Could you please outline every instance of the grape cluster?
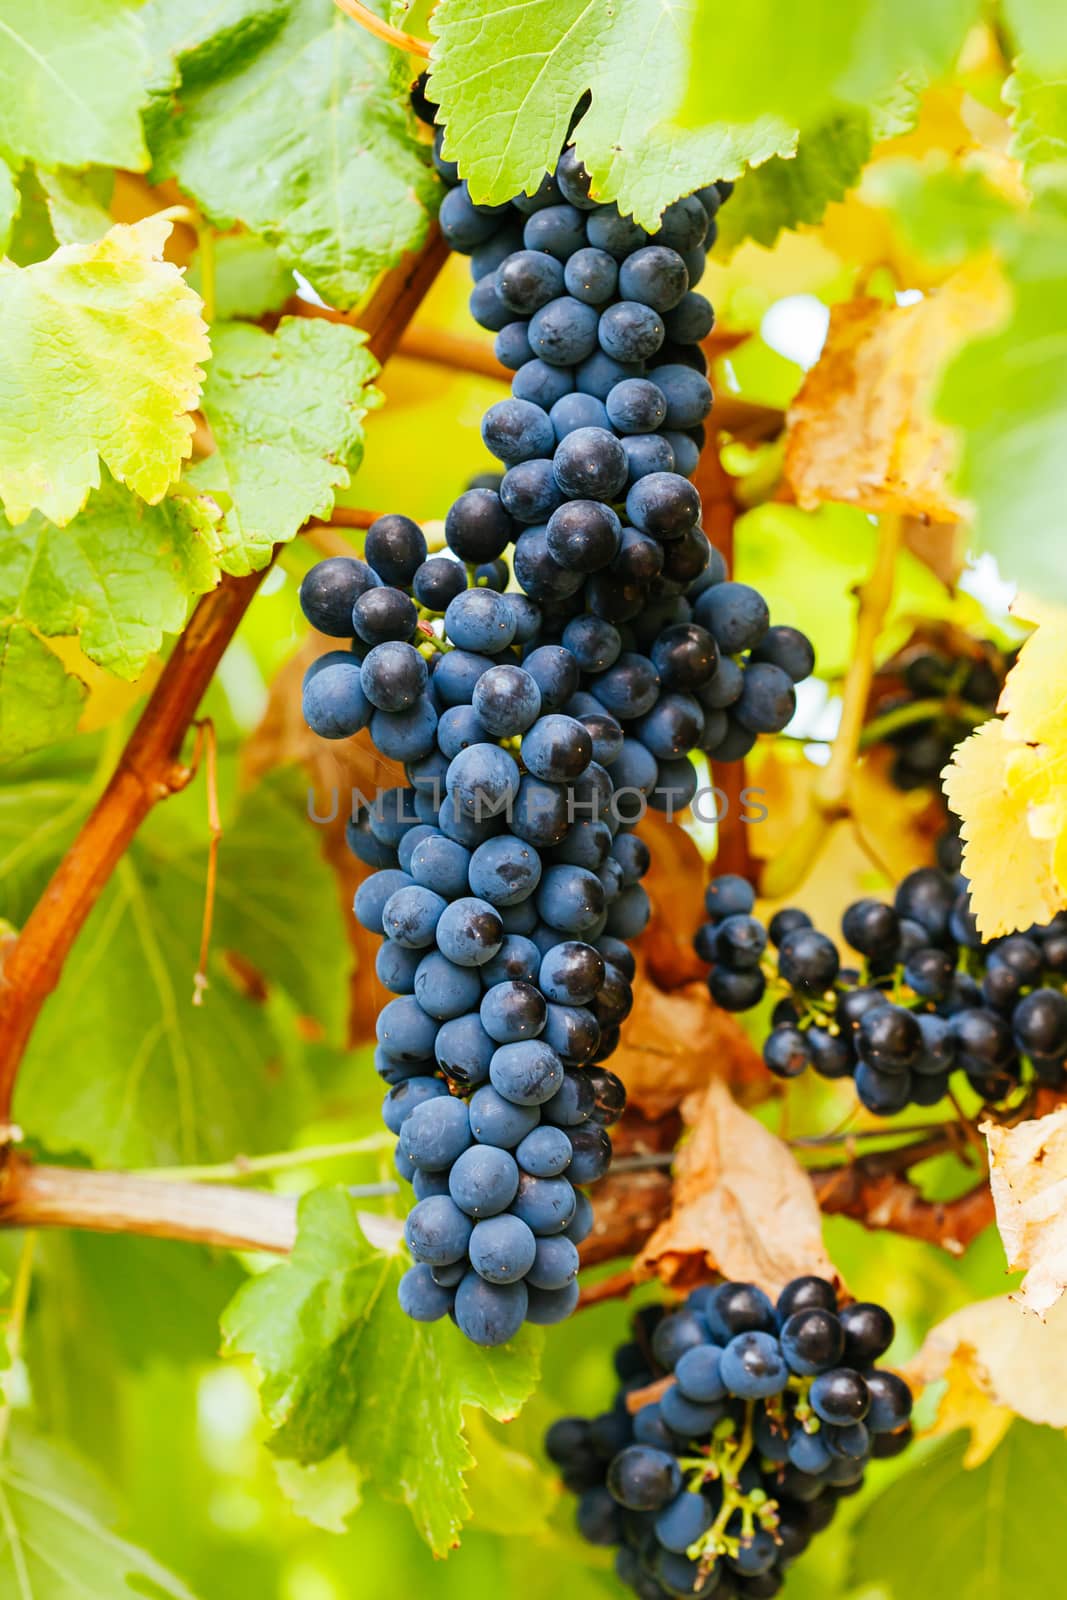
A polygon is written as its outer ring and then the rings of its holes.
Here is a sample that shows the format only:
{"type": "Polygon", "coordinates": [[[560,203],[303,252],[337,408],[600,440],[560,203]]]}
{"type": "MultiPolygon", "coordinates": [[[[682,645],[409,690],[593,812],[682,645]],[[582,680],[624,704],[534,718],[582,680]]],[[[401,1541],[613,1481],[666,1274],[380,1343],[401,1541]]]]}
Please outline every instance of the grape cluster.
{"type": "Polygon", "coordinates": [[[1014,662],[1014,653],[1006,654],[991,640],[968,641],[968,651],[924,645],[911,651],[898,663],[899,686],[877,698],[871,712],[870,728],[875,732],[884,724],[885,730],[879,741],[889,745],[894,753],[890,769],[891,782],[902,791],[939,787],[940,775],[957,744],[995,711],[1006,676],[1014,662]]]}
{"type": "Polygon", "coordinates": [[[617,787],[635,788],[661,810],[681,809],[692,798],[697,778],[686,754],[698,749],[720,761],[740,760],[761,734],[781,731],[795,711],[795,684],[810,674],[815,659],[807,637],[789,626],[771,626],[767,603],[752,587],[732,582],[700,526],[701,499],[689,479],[697,466],[713,399],[700,342],[713,327],[713,308],[695,288],[716,231],[716,214],[732,186],[714,183],[670,205],[654,235],[590,197],[589,178],[570,146],[532,194],[495,206],[478,206],[442,152],[437,132],[434,164],[449,188],[440,210],[441,228],[452,248],[471,257],[473,317],[496,335],[496,355],[514,374],[511,397],[490,407],[483,420],[483,440],[506,470],[458,497],[445,520],[448,547],[488,582],[507,583],[507,547],[516,584],[541,609],[540,643],[559,643],[573,654],[586,680],[577,703],[593,717],[607,713],[626,725],[627,740],[614,773],[617,787]]]}
{"type": "Polygon", "coordinates": [[[893,1340],[894,1324],[888,1312],[874,1303],[839,1304],[832,1284],[815,1276],[788,1283],[775,1304],[753,1284],[730,1282],[693,1291],[679,1310],[649,1307],[636,1314],[633,1339],[615,1353],[621,1388],[613,1410],[590,1420],[570,1416],[554,1423],[546,1436],[546,1451],[561,1470],[565,1486],[579,1496],[578,1529],[592,1544],[617,1546],[616,1574],[642,1600],[673,1596],[760,1599],[780,1593],[784,1572],[831,1521],[840,1498],[859,1489],[869,1459],[898,1454],[910,1440],[911,1391],[900,1376],[876,1365],[893,1340]]]}
{"type": "Polygon", "coordinates": [[[861,1103],[877,1115],[891,1115],[911,1104],[933,1106],[947,1093],[952,1072],[963,1071],[973,1089],[988,1102],[1001,1102],[1022,1084],[1062,1087],[1067,1077],[1067,915],[1060,913],[1049,924],[984,943],[977,931],[965,880],[932,867],[915,870],[899,883],[892,906],[873,898],[851,903],[842,920],[843,939],[863,958],[860,967],[843,967],[836,942],[814,928],[809,914],[798,908],[779,909],[766,927],[753,913],[755,894],[746,880],[730,875],[712,879],[705,896],[709,919],[696,934],[696,952],[712,966],[707,981],[713,998],[727,1010],[744,1011],[759,1003],[770,983],[785,992],[775,1006],[763,1054],[770,1071],[789,1079],[810,1067],[826,1078],[853,1077],[861,1103]]]}
{"type": "Polygon", "coordinates": [[[441,154],[437,137],[434,162],[448,186],[439,221],[450,246],[472,256],[474,316],[497,332],[497,354],[515,373],[512,397],[488,409],[482,437],[506,469],[463,491],[445,517],[447,551],[431,555],[419,525],[399,514],[380,517],[368,531],[363,558],[333,557],[312,569],[300,589],[304,613],[318,630],[345,642],[309,667],[303,689],[304,718],[319,736],[342,740],[366,728],[379,752],[403,764],[407,782],[359,808],[348,827],[349,847],[374,871],[356,894],[355,916],[383,939],[376,970],[395,997],[379,1015],[377,1069],[390,1086],[383,1115],[398,1139],[397,1168],[416,1190],[406,1238],[416,1264],[400,1286],[405,1310],[426,1321],[447,1314],[478,1344],[506,1342],[525,1319],[546,1323],[565,1317],[577,1303],[577,1245],[591,1228],[591,1206],[580,1188],[605,1173],[612,1149],[606,1129],[623,1111],[624,1087],[605,1066],[632,1004],[633,958],[627,945],[648,923],[647,848],[632,830],[648,804],[673,812],[694,797],[693,749],[734,760],[793,715],[795,682],[812,669],[811,645],[797,630],[773,626],[757,591],[731,581],[700,526],[700,499],[691,482],[712,397],[698,343],[711,327],[711,306],[688,286],[698,278],[723,192],[713,185],[671,207],[654,239],[590,197],[588,180],[569,149],[533,196],[479,208],[441,154]]]}

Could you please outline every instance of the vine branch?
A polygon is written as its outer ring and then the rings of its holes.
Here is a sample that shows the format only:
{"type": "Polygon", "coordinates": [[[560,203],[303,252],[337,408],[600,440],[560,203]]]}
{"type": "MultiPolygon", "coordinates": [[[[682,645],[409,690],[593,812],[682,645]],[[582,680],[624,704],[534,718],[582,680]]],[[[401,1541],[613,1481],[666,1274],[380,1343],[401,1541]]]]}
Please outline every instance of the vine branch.
{"type": "MultiPolygon", "coordinates": [[[[181,758],[184,743],[206,689],[269,567],[243,577],[224,576],[216,588],[201,598],[171,654],[107,786],[60,863],[16,939],[5,944],[0,972],[0,1142],[11,1142],[11,1110],[18,1069],[43,1004],[55,988],[71,948],[120,859],[154,805],[185,788],[195,769],[181,758]]],[[[394,351],[407,324],[448,254],[439,230],[434,225],[421,252],[407,257],[383,279],[358,319],[373,354],[383,364],[394,351]]],[[[350,314],[334,313],[334,320],[355,321],[350,314]]]]}

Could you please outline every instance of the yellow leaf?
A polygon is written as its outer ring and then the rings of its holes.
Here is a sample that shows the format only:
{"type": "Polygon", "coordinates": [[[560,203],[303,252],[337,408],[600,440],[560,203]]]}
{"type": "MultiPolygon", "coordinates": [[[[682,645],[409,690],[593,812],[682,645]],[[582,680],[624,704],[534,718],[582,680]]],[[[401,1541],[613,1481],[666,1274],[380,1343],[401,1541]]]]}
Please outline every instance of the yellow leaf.
{"type": "Polygon", "coordinates": [[[980,930],[986,939],[1048,920],[1067,903],[1067,613],[1042,602],[1026,601],[1025,613],[1039,625],[1021,648],[1018,661],[1006,679],[999,707],[1004,716],[990,720],[959,746],[943,776],[945,795],[962,821],[964,869],[970,879],[972,903],[980,930]]]}
{"type": "Polygon", "coordinates": [[[193,419],[187,414],[196,405],[210,348],[199,297],[187,286],[179,268],[161,258],[171,223],[148,217],[135,225],[117,224],[96,242],[63,246],[47,259],[22,268],[7,260],[0,264],[0,456],[0,493],[10,522],[19,524],[36,508],[61,526],[75,516],[101,480],[101,459],[116,477],[152,504],[160,500],[191,450],[193,419]]]}
{"type": "Polygon", "coordinates": [[[853,504],[866,511],[928,516],[943,523],[958,520],[968,508],[947,486],[956,455],[953,431],[932,417],[931,403],[942,369],[961,344],[1002,319],[1005,289],[993,261],[982,258],[959,270],[940,290],[911,306],[889,306],[876,299],[860,299],[834,307],[823,353],[808,375],[789,412],[785,470],[801,506],[810,507],[828,500],[853,504]]]}
{"type": "Polygon", "coordinates": [[[948,1386],[931,1433],[940,1434],[968,1426],[973,1436],[964,1464],[977,1467],[993,1451],[1014,1416],[1059,1428],[1067,1428],[1067,1364],[1062,1360],[1067,1329],[1067,1300],[1044,1322],[1022,1308],[1014,1299],[1004,1296],[970,1304],[933,1329],[905,1374],[915,1386],[947,1379],[948,1386]]]}
{"type": "Polygon", "coordinates": [[[1007,1128],[988,1122],[981,1127],[989,1148],[991,1185],[998,1226],[1010,1270],[1026,1272],[1017,1300],[1041,1317],[1061,1299],[1067,1286],[1067,1106],[1048,1115],[1007,1128]]]}

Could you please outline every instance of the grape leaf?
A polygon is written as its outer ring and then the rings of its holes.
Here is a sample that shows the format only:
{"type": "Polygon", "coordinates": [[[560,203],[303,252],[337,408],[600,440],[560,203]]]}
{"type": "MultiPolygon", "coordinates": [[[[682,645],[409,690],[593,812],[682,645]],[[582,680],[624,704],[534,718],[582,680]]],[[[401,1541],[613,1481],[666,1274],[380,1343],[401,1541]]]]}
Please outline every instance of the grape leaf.
{"type": "MultiPolygon", "coordinates": [[[[991,1188],[996,1209],[997,1226],[1005,1249],[1009,1270],[1026,1272],[1016,1300],[1040,1318],[1059,1302],[1060,1323],[1067,1303],[1061,1299],[1067,1291],[1067,1210],[1062,1202],[1067,1192],[1067,1108],[1061,1107],[1040,1117],[1027,1119],[1009,1128],[988,1120],[979,1127],[988,1144],[991,1188]]],[[[1052,1420],[1044,1415],[1034,1420],[1052,1420]]]]}
{"type": "Polygon", "coordinates": [[[344,324],[294,318],[282,320],[274,336],[241,322],[213,328],[213,355],[202,403],[217,449],[189,475],[190,482],[228,494],[232,503],[221,526],[221,564],[227,572],[243,574],[267,564],[274,544],[289,540],[310,515],[327,516],[333,505],[335,488],[347,486],[363,454],[362,417],[380,398],[369,384],[379,369],[360,332],[344,324]]]}
{"type": "Polygon", "coordinates": [[[1035,60],[1041,63],[1044,74],[1050,78],[1067,68],[1067,16],[1056,0],[1003,0],[1003,8],[1009,27],[1013,30],[1022,51],[1032,53],[1035,60]]]}
{"type": "Polygon", "coordinates": [[[192,420],[186,413],[197,403],[203,373],[198,363],[210,354],[198,297],[186,286],[179,269],[161,258],[172,225],[155,218],[131,226],[117,225],[96,244],[64,246],[47,260],[24,268],[0,262],[0,338],[6,354],[0,370],[0,494],[11,522],[21,523],[35,507],[61,525],[78,513],[92,488],[99,487],[101,457],[116,477],[151,502],[160,500],[191,449],[192,420]]]}
{"type": "Polygon", "coordinates": [[[965,870],[970,882],[971,902],[979,928],[986,938],[1047,921],[1067,902],[1067,721],[1064,717],[1064,687],[1067,682],[1067,615],[1062,606],[1029,599],[1014,609],[1036,624],[1005,682],[998,708],[1005,716],[991,719],[957,747],[942,776],[946,797],[961,819],[965,870]]]}
{"type": "Polygon", "coordinates": [[[1067,1490],[1063,1471],[1065,1443],[1061,1432],[1017,1421],[990,1459],[974,1471],[963,1470],[964,1441],[958,1438],[922,1454],[910,1471],[905,1471],[860,1515],[853,1532],[850,1586],[870,1587],[889,1600],[911,1600],[918,1595],[950,1594],[954,1600],[977,1600],[1058,1592],[1067,1555],[1067,1490]],[[922,1508],[922,1538],[902,1537],[902,1530],[914,1526],[917,1505],[922,1508]],[[1032,1507],[1036,1496],[1042,1507],[1041,1536],[1035,1536],[1032,1507]]]}
{"type": "Polygon", "coordinates": [[[261,1375],[261,1401],[274,1430],[270,1443],[277,1454],[307,1464],[324,1461],[344,1444],[362,1479],[406,1503],[422,1536],[439,1555],[456,1542],[460,1526],[470,1513],[463,1480],[474,1461],[462,1432],[464,1407],[479,1406],[501,1421],[514,1415],[531,1392],[537,1377],[538,1336],[526,1329],[506,1347],[489,1351],[470,1344],[448,1323],[416,1324],[399,1309],[396,1284],[410,1262],[402,1248],[377,1249],[365,1237],[354,1200],[342,1189],[318,1189],[307,1194],[300,1203],[297,1241],[290,1259],[244,1285],[222,1318],[226,1353],[252,1355],[261,1375]]]}
{"type": "MultiPolygon", "coordinates": [[[[331,0],[250,0],[245,6],[197,7],[172,44],[182,84],[165,117],[157,107],[149,121],[156,177],[174,176],[217,224],[241,221],[277,248],[284,262],[300,270],[323,296],[341,308],[357,305],[379,274],[423,242],[440,187],[410,127],[407,104],[391,78],[391,50],[341,14],[331,0]]],[[[158,3],[149,9],[154,17],[175,7],[158,3]]]]}
{"type": "Polygon", "coordinates": [[[114,175],[109,172],[76,173],[69,171],[50,172],[39,170],[37,176],[43,190],[54,234],[59,244],[91,243],[102,237],[114,224],[107,207],[114,175]]]}
{"type": "Polygon", "coordinates": [[[857,183],[871,149],[870,118],[864,113],[840,113],[801,139],[795,156],[787,159],[776,157],[748,172],[738,183],[736,192],[719,217],[719,240],[727,254],[748,237],[769,248],[782,230],[819,222],[831,202],[842,199],[847,190],[857,183]]]}
{"type": "Polygon", "coordinates": [[[0,518],[0,617],[49,637],[79,634],[83,651],[97,664],[125,679],[139,677],[150,655],[159,650],[164,632],[175,633],[184,625],[192,598],[214,587],[218,577],[216,508],[191,497],[170,497],[151,507],[107,477],[80,514],[62,530],[36,511],[16,529],[0,518]]]}
{"type": "Polygon", "coordinates": [[[0,1594],[25,1600],[116,1600],[116,1596],[135,1593],[174,1600],[195,1600],[191,1591],[172,1573],[114,1532],[115,1510],[105,1489],[85,1465],[57,1446],[22,1429],[15,1429],[0,1463],[0,1594]]]}
{"type": "Polygon", "coordinates": [[[25,625],[11,620],[0,622],[0,761],[5,761],[66,737],[75,732],[87,691],[82,681],[68,672],[59,658],[25,625]]]}
{"type": "Polygon", "coordinates": [[[1067,156],[1067,85],[1063,78],[1054,79],[1036,71],[1029,60],[1025,58],[1017,63],[1014,74],[1005,86],[1004,97],[1014,109],[1013,125],[1016,132],[1011,151],[1023,164],[1027,179],[1032,184],[1042,182],[1044,168],[1051,178],[1067,156]]]}
{"type": "Polygon", "coordinates": [[[567,136],[571,114],[584,92],[591,91],[591,103],[574,132],[575,147],[593,178],[593,192],[652,229],[670,201],[718,177],[735,178],[747,164],[786,154],[796,145],[792,129],[769,107],[750,122],[734,125],[719,120],[684,130],[675,122],[684,86],[696,0],[631,0],[624,6],[608,0],[533,0],[519,8],[502,4],[489,9],[482,0],[442,0],[430,22],[435,35],[429,92],[441,107],[439,120],[446,124],[445,153],[458,162],[478,201],[496,202],[535,188],[545,170],[552,170],[567,136]]]}
{"type": "Polygon", "coordinates": [[[709,102],[724,120],[746,122],[771,111],[802,130],[817,126],[841,106],[864,107],[905,75],[934,76],[949,69],[981,7],[977,0],[875,0],[752,0],[744,6],[699,6],[691,46],[689,87],[682,120],[696,125],[705,119],[709,102]]]}
{"type": "MultiPolygon", "coordinates": [[[[134,1166],[232,1158],[236,1153],[284,1146],[308,1106],[305,1058],[293,1012],[295,1006],[332,1004],[323,998],[332,980],[343,997],[347,951],[333,884],[312,828],[294,820],[271,838],[270,870],[249,871],[249,853],[260,849],[269,803],[254,794],[228,825],[219,856],[220,927],[224,936],[213,941],[204,1005],[192,1005],[192,982],[200,939],[206,860],[203,848],[164,829],[145,834],[124,857],[65,964],[60,985],[45,1007],[20,1072],[17,1115],[29,1134],[56,1151],[80,1151],[99,1164],[134,1166]],[[301,915],[290,938],[277,927],[288,903],[279,881],[300,886],[301,915]],[[318,924],[305,961],[292,968],[295,933],[318,924]],[[321,975],[311,973],[308,964],[317,957],[326,964],[321,975]]],[[[24,803],[30,808],[41,792],[32,782],[24,803]]]]}
{"type": "Polygon", "coordinates": [[[148,82],[149,60],[136,0],[50,0],[47,5],[26,4],[23,0],[0,0],[0,149],[17,160],[30,159],[48,166],[82,166],[92,162],[142,171],[149,163],[139,115],[148,82]]]}
{"type": "MultiPolygon", "coordinates": [[[[274,249],[255,234],[241,233],[221,236],[215,242],[215,310],[217,319],[222,322],[235,318],[257,319],[269,311],[278,310],[295,291],[295,280],[274,249]]],[[[187,273],[187,283],[202,294],[200,255],[197,251],[187,273]]]]}

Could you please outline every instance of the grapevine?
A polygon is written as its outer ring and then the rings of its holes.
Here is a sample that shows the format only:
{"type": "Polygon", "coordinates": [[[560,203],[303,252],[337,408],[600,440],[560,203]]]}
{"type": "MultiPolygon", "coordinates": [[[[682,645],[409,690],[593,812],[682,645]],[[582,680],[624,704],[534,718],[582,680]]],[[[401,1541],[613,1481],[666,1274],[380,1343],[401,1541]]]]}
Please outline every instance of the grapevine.
{"type": "Polygon", "coordinates": [[[1064,1474],[1063,1336],[1067,1323],[1067,598],[1062,479],[1067,41],[1052,0],[858,1],[828,23],[813,7],[605,5],[488,6],[481,0],[233,0],[0,3],[0,1231],[0,1599],[375,1600],[382,1594],[664,1597],[1011,1600],[1058,1592],[1067,1549],[1054,1493],[1064,1474]]]}

